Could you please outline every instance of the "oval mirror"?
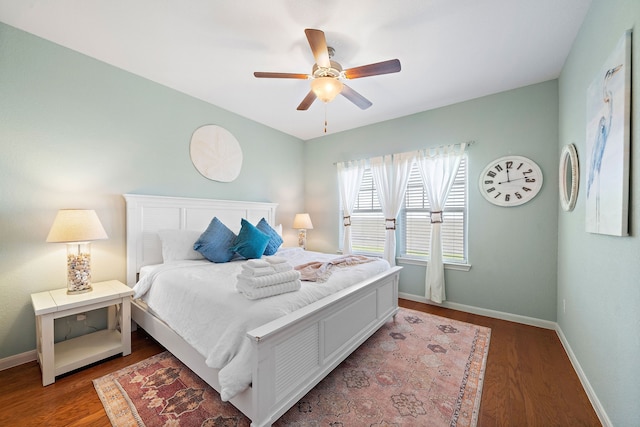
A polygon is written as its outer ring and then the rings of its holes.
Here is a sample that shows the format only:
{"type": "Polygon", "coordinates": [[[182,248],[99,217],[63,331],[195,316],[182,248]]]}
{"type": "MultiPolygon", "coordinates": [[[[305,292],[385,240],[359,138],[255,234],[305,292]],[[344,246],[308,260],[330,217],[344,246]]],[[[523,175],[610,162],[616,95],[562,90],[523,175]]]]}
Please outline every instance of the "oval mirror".
{"type": "Polygon", "coordinates": [[[559,170],[559,191],[561,204],[563,211],[571,211],[574,209],[577,199],[579,184],[579,166],[577,152],[575,144],[568,144],[563,147],[560,157],[559,170]]]}

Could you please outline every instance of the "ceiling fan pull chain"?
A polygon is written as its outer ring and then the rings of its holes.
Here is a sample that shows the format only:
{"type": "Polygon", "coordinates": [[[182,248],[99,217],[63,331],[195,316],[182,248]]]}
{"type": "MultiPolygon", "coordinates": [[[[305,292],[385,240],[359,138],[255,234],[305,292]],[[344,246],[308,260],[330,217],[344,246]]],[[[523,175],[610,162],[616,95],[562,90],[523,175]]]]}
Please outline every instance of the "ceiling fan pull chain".
{"type": "Polygon", "coordinates": [[[324,106],[325,119],[324,122],[324,132],[326,135],[327,131],[327,123],[328,125],[327,118],[327,104],[325,101],[324,106]]]}

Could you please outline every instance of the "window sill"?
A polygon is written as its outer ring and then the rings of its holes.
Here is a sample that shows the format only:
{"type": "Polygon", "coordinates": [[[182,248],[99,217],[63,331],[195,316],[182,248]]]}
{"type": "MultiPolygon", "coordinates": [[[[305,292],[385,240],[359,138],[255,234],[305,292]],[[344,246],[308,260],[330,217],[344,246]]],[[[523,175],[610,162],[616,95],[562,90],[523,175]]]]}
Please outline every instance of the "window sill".
{"type": "MultiPolygon", "coordinates": [[[[396,260],[399,264],[414,265],[423,266],[427,267],[429,261],[412,258],[404,257],[397,257],[396,260]]],[[[470,264],[460,264],[448,263],[444,262],[444,268],[448,270],[464,271],[468,271],[472,268],[470,264]]]]}

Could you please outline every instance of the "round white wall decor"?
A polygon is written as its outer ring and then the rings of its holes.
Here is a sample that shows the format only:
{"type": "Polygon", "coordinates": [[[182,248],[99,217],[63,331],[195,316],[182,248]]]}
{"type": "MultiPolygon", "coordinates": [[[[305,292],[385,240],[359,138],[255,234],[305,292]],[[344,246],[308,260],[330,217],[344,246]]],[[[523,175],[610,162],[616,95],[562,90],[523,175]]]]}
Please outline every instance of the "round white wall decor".
{"type": "Polygon", "coordinates": [[[240,145],[237,140],[228,130],[216,125],[205,125],[195,130],[192,136],[190,144],[190,157],[196,169],[205,177],[212,180],[223,182],[231,182],[237,178],[241,169],[243,158],[243,154],[240,145]]]}

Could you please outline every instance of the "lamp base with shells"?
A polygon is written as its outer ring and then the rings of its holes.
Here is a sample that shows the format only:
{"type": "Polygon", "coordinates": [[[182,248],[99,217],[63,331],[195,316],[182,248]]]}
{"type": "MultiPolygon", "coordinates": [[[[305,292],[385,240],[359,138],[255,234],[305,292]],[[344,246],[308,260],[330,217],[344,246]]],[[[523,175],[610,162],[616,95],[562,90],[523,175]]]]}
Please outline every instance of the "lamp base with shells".
{"type": "Polygon", "coordinates": [[[91,280],[91,265],[90,242],[67,243],[67,294],[79,294],[92,291],[91,280]]]}

